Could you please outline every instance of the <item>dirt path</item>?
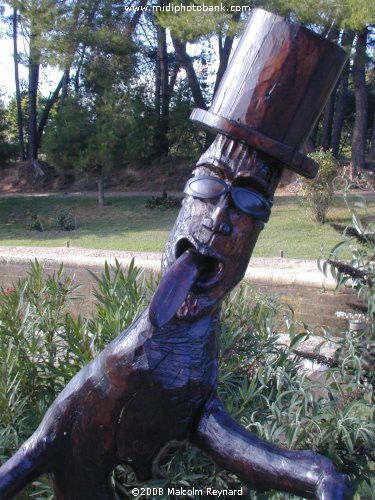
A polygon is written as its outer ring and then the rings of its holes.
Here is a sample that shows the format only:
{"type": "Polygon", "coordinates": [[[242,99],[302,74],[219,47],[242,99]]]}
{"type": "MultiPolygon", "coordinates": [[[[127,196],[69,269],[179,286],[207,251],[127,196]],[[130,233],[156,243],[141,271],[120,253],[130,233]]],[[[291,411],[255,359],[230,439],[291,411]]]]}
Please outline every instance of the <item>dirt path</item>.
{"type": "MultiPolygon", "coordinates": [[[[13,192],[4,192],[0,191],[0,198],[40,197],[59,197],[63,196],[70,197],[77,197],[81,196],[91,198],[97,198],[97,192],[95,191],[56,192],[35,192],[31,193],[13,192]]],[[[162,191],[109,191],[105,193],[105,198],[144,197],[160,196],[162,191]]],[[[281,188],[276,191],[275,198],[280,197],[293,197],[298,196],[298,193],[291,193],[285,188],[281,188]]],[[[356,195],[362,195],[370,199],[375,199],[375,190],[369,191],[361,191],[352,191],[351,194],[356,195]]],[[[167,191],[169,196],[182,197],[183,193],[180,191],[167,191]]],[[[335,194],[339,196],[340,192],[335,194]]]]}
{"type": "MultiPolygon", "coordinates": [[[[31,197],[60,197],[64,196],[69,197],[77,197],[81,196],[91,198],[97,198],[98,196],[97,191],[78,191],[76,192],[40,192],[26,193],[14,192],[10,193],[6,192],[0,192],[0,198],[8,198],[31,197]]],[[[137,197],[146,197],[159,196],[163,193],[154,191],[109,191],[105,193],[105,198],[137,197]]],[[[168,195],[173,196],[178,196],[182,197],[184,193],[177,191],[168,191],[168,195]]]]}
{"type": "MultiPolygon", "coordinates": [[[[120,261],[127,261],[132,259],[152,262],[159,265],[162,253],[146,252],[114,251],[95,249],[90,249],[72,246],[68,248],[64,247],[42,247],[34,246],[30,247],[18,246],[0,246],[0,258],[12,260],[16,259],[29,260],[39,258],[49,260],[63,260],[91,261],[96,259],[100,260],[104,259],[110,261],[116,259],[120,261]]],[[[252,257],[251,262],[251,267],[261,269],[290,270],[294,272],[298,271],[302,271],[310,273],[320,273],[317,267],[316,260],[302,259],[272,258],[252,257]]]]}

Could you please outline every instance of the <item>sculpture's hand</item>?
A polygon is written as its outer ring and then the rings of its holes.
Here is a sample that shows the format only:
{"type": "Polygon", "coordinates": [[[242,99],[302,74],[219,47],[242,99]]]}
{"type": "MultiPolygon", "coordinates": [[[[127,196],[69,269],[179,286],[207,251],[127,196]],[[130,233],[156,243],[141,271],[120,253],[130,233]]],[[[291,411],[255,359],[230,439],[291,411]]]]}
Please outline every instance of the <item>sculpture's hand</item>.
{"type": "Polygon", "coordinates": [[[312,451],[293,451],[280,448],[268,442],[264,441],[247,431],[229,416],[219,400],[214,395],[206,404],[196,430],[191,436],[191,440],[210,455],[217,464],[235,474],[250,488],[259,491],[276,490],[318,500],[348,500],[352,498],[352,490],[348,477],[338,473],[329,459],[312,451]]]}
{"type": "Polygon", "coordinates": [[[351,483],[347,475],[335,473],[332,473],[327,475],[325,474],[320,477],[318,482],[316,496],[317,500],[350,500],[353,496],[353,489],[351,483]]]}

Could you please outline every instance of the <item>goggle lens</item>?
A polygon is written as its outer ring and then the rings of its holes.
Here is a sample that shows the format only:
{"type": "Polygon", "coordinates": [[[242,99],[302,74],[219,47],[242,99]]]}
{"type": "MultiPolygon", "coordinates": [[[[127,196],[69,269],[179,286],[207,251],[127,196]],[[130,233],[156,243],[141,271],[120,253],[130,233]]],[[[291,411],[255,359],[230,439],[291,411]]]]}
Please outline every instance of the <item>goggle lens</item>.
{"type": "Polygon", "coordinates": [[[241,209],[244,212],[254,217],[262,220],[265,222],[268,220],[270,211],[270,203],[262,196],[255,192],[248,189],[242,188],[234,188],[231,190],[232,198],[237,207],[241,209]]]}
{"type": "Polygon", "coordinates": [[[184,190],[185,194],[204,199],[215,198],[221,196],[230,190],[233,201],[238,208],[245,213],[264,222],[268,220],[270,214],[271,204],[267,199],[260,194],[248,188],[236,187],[230,187],[222,180],[218,178],[206,176],[194,177],[188,180],[184,190]]]}
{"type": "Polygon", "coordinates": [[[228,188],[225,182],[219,179],[212,177],[197,177],[189,180],[185,188],[184,192],[193,196],[204,198],[214,198],[220,196],[226,192],[228,188]]]}

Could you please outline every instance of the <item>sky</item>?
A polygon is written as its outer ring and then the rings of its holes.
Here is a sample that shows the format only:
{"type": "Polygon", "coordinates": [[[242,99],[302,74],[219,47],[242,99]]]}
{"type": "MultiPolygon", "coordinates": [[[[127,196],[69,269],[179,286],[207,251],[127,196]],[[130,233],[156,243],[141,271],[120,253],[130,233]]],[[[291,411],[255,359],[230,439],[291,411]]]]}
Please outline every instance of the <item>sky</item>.
{"type": "MultiPolygon", "coordinates": [[[[2,38],[0,38],[0,95],[7,103],[15,94],[14,68],[13,55],[13,43],[11,39],[5,37],[4,31],[4,25],[0,23],[0,31],[2,38]]],[[[39,92],[46,97],[53,91],[61,77],[61,72],[54,68],[49,67],[47,68],[42,68],[40,76],[40,83],[39,92]]],[[[28,78],[28,68],[19,63],[19,73],[20,79],[27,82],[28,78]]],[[[25,41],[21,38],[18,39],[18,49],[20,53],[22,51],[27,52],[27,46],[25,46],[25,41]]]]}

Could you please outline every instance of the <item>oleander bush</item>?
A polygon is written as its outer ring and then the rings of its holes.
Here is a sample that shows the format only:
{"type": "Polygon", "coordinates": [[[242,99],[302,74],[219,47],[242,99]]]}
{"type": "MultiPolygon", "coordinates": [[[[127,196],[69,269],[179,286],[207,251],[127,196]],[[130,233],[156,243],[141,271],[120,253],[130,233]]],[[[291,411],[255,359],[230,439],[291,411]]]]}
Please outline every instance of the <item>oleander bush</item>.
{"type": "Polygon", "coordinates": [[[348,284],[358,292],[358,298],[364,303],[364,311],[372,327],[372,338],[375,338],[375,326],[373,321],[375,317],[375,220],[369,212],[367,201],[365,197],[360,195],[353,195],[348,190],[344,194],[344,199],[351,216],[352,224],[348,225],[336,224],[331,224],[341,235],[341,240],[331,251],[329,257],[322,263],[322,269],[326,275],[329,269],[337,283],[338,288],[348,284]]]}
{"type": "Polygon", "coordinates": [[[331,151],[326,151],[320,150],[309,154],[309,157],[316,161],[319,166],[318,173],[314,179],[301,178],[301,186],[300,195],[302,200],[309,207],[311,214],[313,220],[322,224],[326,223],[328,210],[332,206],[334,195],[333,181],[336,174],[338,165],[336,160],[333,156],[331,151]]]}
{"type": "MultiPolygon", "coordinates": [[[[295,323],[292,309],[276,300],[255,295],[248,286],[242,285],[226,300],[221,327],[220,376],[219,394],[231,415],[252,432],[281,446],[296,449],[313,449],[330,457],[339,469],[350,474],[355,486],[362,488],[366,481],[370,481],[374,457],[374,389],[363,366],[361,358],[362,334],[342,337],[342,356],[335,367],[327,369],[324,380],[311,380],[299,370],[299,359],[293,353],[294,347],[311,333],[307,325],[295,323]],[[278,335],[280,331],[289,332],[292,341],[289,346],[283,345],[278,335]]],[[[66,275],[62,267],[53,276],[46,276],[40,263],[34,262],[27,277],[0,292],[0,461],[5,461],[36,428],[46,410],[67,382],[105,346],[119,332],[129,325],[146,304],[150,290],[133,263],[125,273],[118,263],[112,270],[107,265],[96,285],[96,309],[91,318],[74,317],[69,310],[79,296],[79,289],[72,278],[66,275]]],[[[185,443],[162,468],[158,478],[146,484],[152,486],[238,488],[242,485],[235,476],[219,468],[200,450],[185,443]]],[[[115,472],[116,489],[120,498],[131,498],[131,488],[140,485],[130,467],[118,467],[115,472]]],[[[53,498],[47,478],[40,478],[24,494],[24,498],[53,498]]],[[[276,493],[252,494],[251,498],[285,498],[276,493]]]]}

